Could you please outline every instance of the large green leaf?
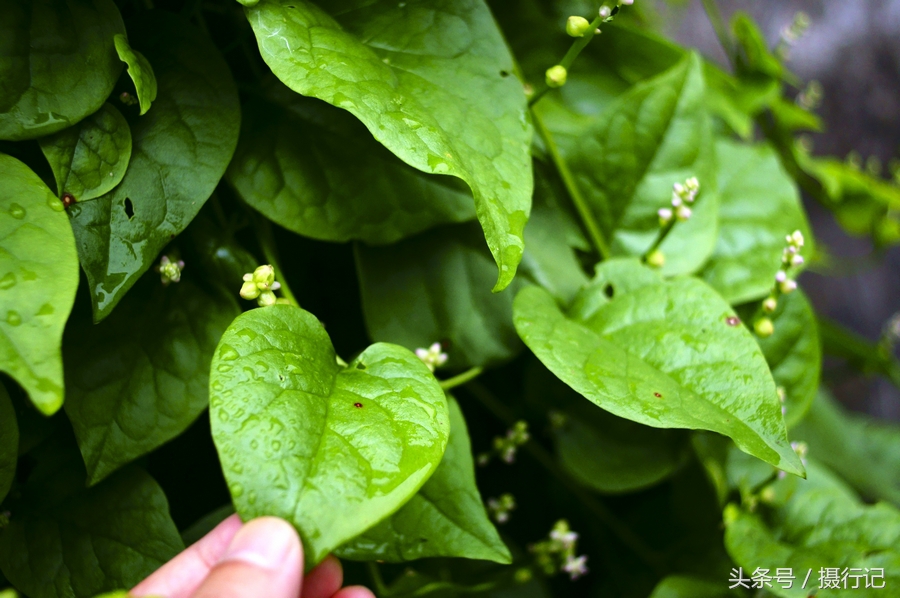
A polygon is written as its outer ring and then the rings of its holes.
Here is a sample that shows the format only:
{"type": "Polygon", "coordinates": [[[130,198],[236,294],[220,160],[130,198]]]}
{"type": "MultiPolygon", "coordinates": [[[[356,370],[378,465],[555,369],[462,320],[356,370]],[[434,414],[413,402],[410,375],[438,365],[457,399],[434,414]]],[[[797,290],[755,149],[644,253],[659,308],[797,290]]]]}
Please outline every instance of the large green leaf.
{"type": "MultiPolygon", "coordinates": [[[[803,292],[798,289],[790,294],[780,296],[776,311],[770,316],[774,322],[775,332],[767,338],[756,337],[768,363],[776,384],[784,390],[785,423],[790,428],[801,420],[809,409],[818,390],[822,364],[822,350],[818,333],[818,325],[811,305],[803,292]]],[[[749,320],[756,312],[759,303],[753,303],[738,311],[749,320]]]]}
{"type": "MultiPolygon", "coordinates": [[[[464,224],[437,228],[390,246],[378,247],[356,246],[356,258],[366,325],[372,340],[396,343],[411,349],[428,346],[437,341],[445,343],[448,355],[447,367],[456,369],[493,364],[513,357],[522,348],[512,323],[513,293],[493,294],[489,290],[496,271],[476,226],[464,224]]],[[[513,291],[523,284],[516,280],[513,291]]]]}
{"type": "Polygon", "coordinates": [[[0,504],[6,496],[13,482],[18,458],[19,434],[16,415],[8,393],[4,385],[0,382],[0,504]]]}
{"type": "Polygon", "coordinates": [[[786,245],[785,236],[799,229],[807,239],[811,237],[796,185],[782,167],[776,152],[766,145],[747,145],[720,138],[716,145],[719,166],[718,181],[720,187],[719,228],[715,248],[709,262],[703,268],[701,276],[727,300],[733,304],[758,299],[771,290],[776,272],[781,268],[782,252],[786,245]]]}
{"type": "Polygon", "coordinates": [[[390,243],[438,224],[475,219],[471,193],[459,179],[426,174],[405,164],[379,144],[364,127],[348,113],[313,99],[304,98],[285,88],[291,111],[261,100],[245,105],[241,142],[227,173],[228,180],[247,203],[275,222],[299,234],[329,241],[361,240],[373,244],[390,243]]]}
{"type": "Polygon", "coordinates": [[[57,193],[61,197],[68,192],[78,201],[85,201],[99,197],[108,192],[120,183],[125,174],[131,156],[132,146],[131,132],[127,121],[113,105],[106,103],[96,112],[74,126],[40,140],[40,146],[53,171],[57,186],[57,193]]]}
{"type": "Polygon", "coordinates": [[[740,324],[730,307],[711,288],[695,278],[679,278],[651,283],[635,259],[630,263],[617,261],[602,264],[599,271],[606,267],[619,269],[623,278],[603,284],[596,283],[582,291],[582,300],[576,299],[577,318],[567,317],[546,291],[532,287],[521,290],[514,303],[514,322],[519,335],[548,369],[589,400],[615,415],[654,427],[712,430],[733,438],[741,449],[788,472],[803,475],[803,466],[789,445],[774,382],[764,358],[751,333],[740,324]],[[634,288],[641,277],[645,285],[634,288]]]}
{"type": "Polygon", "coordinates": [[[780,480],[771,485],[775,496],[784,495],[785,499],[770,506],[765,506],[754,513],[732,504],[726,507],[724,519],[726,524],[725,544],[729,553],[736,563],[745,569],[744,576],[748,577],[758,568],[773,572],[778,568],[792,568],[797,577],[791,589],[775,582],[765,589],[782,598],[805,598],[812,594],[824,598],[853,595],[872,597],[898,595],[898,588],[891,583],[900,563],[900,511],[885,503],[865,505],[823,466],[811,461],[808,467],[808,480],[780,480]],[[837,568],[839,578],[848,569],[847,587],[841,582],[838,589],[821,589],[820,575],[823,568],[837,568]],[[881,590],[865,587],[864,575],[877,573],[871,569],[882,569],[887,589],[881,590]],[[811,569],[811,575],[804,589],[802,580],[811,569]],[[860,585],[853,589],[854,575],[859,575],[860,585]],[[784,493],[782,486],[797,486],[784,493]]]}
{"type": "Polygon", "coordinates": [[[75,244],[62,204],[53,193],[29,168],[14,158],[0,154],[0,303],[3,307],[0,316],[0,369],[10,374],[28,393],[33,403],[45,414],[53,414],[63,403],[63,372],[60,348],[64,326],[73,305],[79,277],[75,244]]]}
{"type": "Polygon", "coordinates": [[[440,466],[422,488],[396,513],[340,548],[336,554],[342,558],[357,560],[372,560],[400,562],[430,557],[458,557],[489,560],[507,564],[511,563],[511,555],[488,517],[476,484],[470,441],[464,417],[455,399],[449,398],[450,438],[440,466]]]}
{"type": "Polygon", "coordinates": [[[654,589],[650,598],[728,598],[735,595],[728,590],[722,581],[713,581],[685,575],[670,575],[662,580],[654,589]]]}
{"type": "Polygon", "coordinates": [[[809,413],[792,432],[792,436],[807,443],[812,456],[832,469],[866,496],[889,501],[900,508],[900,427],[859,414],[848,413],[823,389],[813,403],[809,413]]]}
{"type": "Polygon", "coordinates": [[[584,132],[570,152],[571,168],[599,224],[610,240],[614,254],[640,255],[649,248],[660,229],[657,210],[670,205],[673,184],[695,175],[700,181],[701,189],[690,220],[676,225],[660,247],[666,257],[665,274],[689,273],[698,270],[712,252],[716,236],[716,216],[718,207],[715,160],[710,121],[704,102],[705,87],[701,61],[696,54],[691,54],[663,74],[636,86],[618,99],[604,112],[604,116],[584,132]]]}
{"type": "Polygon", "coordinates": [[[133,586],[177,554],[184,547],[170,515],[165,495],[153,479],[140,469],[128,468],[89,490],[84,487],[85,471],[77,450],[58,438],[42,446],[33,453],[39,463],[23,487],[21,498],[6,502],[11,514],[9,525],[0,530],[0,569],[13,585],[32,598],[89,598],[104,591],[133,586]]]}
{"type": "Polygon", "coordinates": [[[523,229],[528,217],[532,187],[530,148],[531,129],[527,120],[525,95],[513,71],[513,60],[487,6],[480,0],[415,0],[399,3],[392,0],[343,0],[327,2],[325,10],[307,0],[263,0],[245,11],[256,35],[262,57],[278,77],[294,91],[319,98],[348,111],[361,120],[376,139],[410,165],[425,172],[457,176],[468,183],[474,194],[476,211],[489,246],[500,271],[495,290],[503,289],[511,282],[523,253],[523,229]]]}
{"type": "Polygon", "coordinates": [[[450,425],[446,399],[430,370],[411,352],[395,345],[373,344],[346,367],[340,366],[323,325],[311,314],[293,306],[276,305],[243,313],[224,334],[213,359],[210,383],[210,401],[213,436],[237,511],[246,519],[261,515],[276,515],[291,521],[301,533],[308,565],[318,563],[331,551],[391,515],[419,490],[439,465],[447,443],[450,425]]]}
{"type": "Polygon", "coordinates": [[[114,49],[113,36],[124,32],[124,26],[118,10],[112,0],[36,0],[22,1],[8,0],[0,4],[0,69],[0,139],[14,140],[34,138],[53,133],[76,123],[101,107],[114,87],[122,68],[114,49]]]}
{"type": "Polygon", "coordinates": [[[73,320],[66,333],[66,378],[68,393],[65,409],[72,423],[87,469],[89,483],[94,484],[125,464],[159,446],[184,431],[207,406],[210,361],[220,337],[239,312],[236,301],[219,290],[208,290],[191,281],[198,275],[189,272],[179,283],[163,286],[155,273],[148,273],[110,318],[94,326],[89,317],[73,320]]]}
{"type": "Polygon", "coordinates": [[[121,34],[114,37],[115,48],[119,57],[128,67],[128,73],[133,82],[140,107],[140,116],[148,111],[158,92],[158,85],[152,67],[147,59],[142,54],[131,47],[126,36],[121,34]]]}
{"type": "Polygon", "coordinates": [[[161,248],[185,228],[212,192],[224,172],[237,143],[240,115],[236,91],[227,66],[215,46],[197,30],[171,13],[147,12],[129,30],[131,42],[155,64],[159,92],[152,111],[132,122],[133,151],[130,164],[123,180],[113,191],[93,201],[76,204],[70,210],[81,262],[89,282],[96,321],[105,317],[126,292],[156,259],[161,248]]]}

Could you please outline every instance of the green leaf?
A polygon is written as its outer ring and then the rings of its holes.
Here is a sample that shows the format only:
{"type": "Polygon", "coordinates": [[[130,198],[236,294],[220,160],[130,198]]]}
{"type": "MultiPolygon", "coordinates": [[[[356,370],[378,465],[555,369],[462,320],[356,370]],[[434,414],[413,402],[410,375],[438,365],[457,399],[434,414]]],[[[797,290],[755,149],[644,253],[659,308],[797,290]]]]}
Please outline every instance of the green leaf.
{"type": "Polygon", "coordinates": [[[85,471],[77,450],[54,440],[34,451],[38,464],[23,487],[21,499],[6,503],[12,514],[9,525],[0,531],[0,568],[12,584],[32,598],[87,598],[115,588],[132,587],[184,548],[170,515],[165,495],[153,479],[139,468],[128,468],[89,490],[84,487],[85,471]]]}
{"type": "Polygon", "coordinates": [[[118,9],[112,0],[46,0],[39,2],[4,2],[0,7],[0,39],[4,40],[0,53],[0,139],[17,140],[37,138],[71,126],[99,109],[112,91],[123,67],[113,51],[113,36],[125,31],[118,9]]]}
{"type": "Polygon", "coordinates": [[[432,476],[419,491],[398,512],[341,547],[336,552],[338,557],[354,560],[374,560],[392,562],[401,562],[430,557],[457,557],[488,560],[508,564],[512,562],[511,555],[488,517],[476,484],[470,441],[464,417],[456,400],[451,397],[449,401],[450,437],[444,457],[432,476]]]}
{"type": "Polygon", "coordinates": [[[18,457],[19,439],[19,431],[15,412],[8,393],[4,385],[0,382],[0,503],[2,503],[12,485],[14,479],[18,457]]]}
{"type": "Polygon", "coordinates": [[[131,48],[125,35],[119,34],[114,37],[115,48],[120,60],[128,65],[128,73],[134,84],[140,107],[140,115],[144,115],[149,109],[152,103],[156,99],[158,91],[158,85],[151,64],[141,53],[131,48]]]}
{"type": "Polygon", "coordinates": [[[260,515],[280,516],[292,522],[301,533],[308,566],[319,562],[331,551],[391,515],[419,490],[439,465],[447,443],[450,425],[446,399],[431,371],[411,352],[395,345],[373,344],[345,368],[337,364],[333,347],[321,323],[311,314],[293,306],[276,305],[250,311],[238,317],[224,334],[213,359],[210,386],[212,432],[236,509],[245,520],[260,515]]]}
{"type": "Polygon", "coordinates": [[[727,550],[736,563],[745,569],[745,577],[758,568],[792,568],[798,578],[790,590],[774,582],[768,591],[783,598],[804,598],[820,586],[819,577],[821,568],[838,568],[839,574],[846,568],[860,568],[853,572],[861,574],[872,569],[882,569],[886,579],[887,592],[865,591],[865,581],[861,580],[862,589],[852,590],[853,578],[849,579],[848,589],[820,590],[814,595],[825,598],[858,594],[864,596],[896,595],[896,588],[891,589],[892,574],[900,565],[900,511],[885,503],[865,505],[823,466],[810,460],[807,480],[792,479],[777,481],[771,485],[777,496],[780,486],[788,485],[795,486],[782,502],[763,507],[759,513],[748,512],[732,504],[726,507],[724,518],[726,525],[725,542],[727,550]],[[812,573],[806,589],[801,588],[801,580],[810,569],[812,573]]]}
{"type": "Polygon", "coordinates": [[[701,189],[690,220],[677,224],[660,247],[667,259],[663,271],[667,275],[692,272],[698,269],[712,252],[715,241],[718,204],[711,125],[704,102],[705,88],[701,62],[697,54],[691,54],[664,74],[637,85],[608,108],[600,120],[579,138],[569,157],[573,173],[601,227],[612,242],[612,252],[617,255],[641,255],[651,246],[660,229],[657,210],[670,205],[673,184],[695,175],[700,181],[701,189]]]}
{"type": "Polygon", "coordinates": [[[291,112],[262,100],[246,105],[241,141],[227,174],[228,180],[247,203],[273,221],[301,235],[329,241],[361,240],[371,244],[391,243],[439,224],[475,219],[471,193],[459,179],[426,174],[405,164],[374,140],[362,124],[347,113],[316,100],[308,99],[282,88],[291,112]]]}
{"type": "MultiPolygon", "coordinates": [[[[768,338],[756,337],[768,363],[777,386],[784,389],[785,422],[789,429],[800,421],[809,409],[818,390],[822,364],[822,348],[819,338],[817,322],[811,305],[803,292],[798,290],[780,297],[776,311],[771,316],[776,331],[768,338]]],[[[751,304],[744,310],[739,310],[748,323],[759,304],[751,304]]]]}
{"type": "Polygon", "coordinates": [[[156,65],[159,93],[152,112],[132,123],[133,150],[130,164],[123,180],[113,191],[93,201],[76,204],[69,209],[82,266],[88,278],[96,321],[106,317],[125,293],[157,258],[158,252],[191,221],[213,190],[223,174],[237,143],[240,115],[236,91],[227,66],[215,46],[196,29],[173,14],[162,12],[147,12],[130,29],[130,40],[156,65]]]}
{"type": "Polygon", "coordinates": [[[900,508],[900,427],[859,414],[847,412],[823,389],[813,403],[809,413],[792,432],[792,436],[808,443],[810,454],[833,470],[865,496],[890,502],[900,508]]]}
{"type": "Polygon", "coordinates": [[[0,317],[0,370],[7,372],[25,389],[33,403],[45,414],[55,413],[63,403],[63,372],[60,348],[64,326],[73,305],[79,277],[75,245],[63,206],[49,188],[26,166],[14,158],[0,154],[0,295],[3,307],[0,317]]]}
{"type": "Polygon", "coordinates": [[[78,201],[85,201],[99,197],[107,193],[120,183],[125,174],[131,156],[132,146],[131,132],[127,121],[113,105],[106,103],[95,113],[74,126],[40,140],[40,146],[53,171],[57,186],[58,196],[69,193],[78,201]]]}
{"type": "MultiPolygon", "coordinates": [[[[361,244],[356,246],[356,259],[366,326],[372,340],[395,343],[411,349],[428,346],[435,342],[445,343],[448,355],[447,367],[458,370],[474,366],[491,365],[513,358],[522,348],[512,323],[513,293],[493,294],[489,289],[496,271],[476,226],[464,224],[438,228],[389,246],[371,248],[361,244]]],[[[513,291],[523,285],[518,279],[513,285],[513,291]]]]}
{"type": "Polygon", "coordinates": [[[352,113],[367,127],[375,138],[409,165],[425,172],[451,175],[463,179],[473,189],[476,211],[488,244],[500,271],[494,291],[504,289],[512,280],[523,251],[523,229],[529,213],[532,182],[530,151],[531,129],[526,116],[526,101],[521,84],[513,75],[513,60],[487,6],[480,0],[422,0],[400,3],[390,0],[345,0],[327,3],[328,12],[306,0],[264,0],[245,11],[257,37],[261,55],[277,77],[296,92],[318,98],[352,113]]]}
{"type": "Polygon", "coordinates": [[[240,311],[234,299],[218,290],[208,290],[191,281],[200,273],[192,274],[189,270],[180,282],[163,286],[155,273],[148,273],[110,318],[95,326],[89,318],[76,319],[69,326],[66,336],[66,378],[68,393],[65,409],[72,423],[87,468],[89,484],[94,484],[125,464],[167,442],[185,430],[208,405],[209,366],[216,346],[222,334],[240,311]]]}
{"type": "Polygon", "coordinates": [[[663,430],[642,425],[613,415],[587,402],[545,368],[536,363],[525,376],[525,399],[545,415],[550,415],[551,431],[560,465],[575,479],[585,486],[602,493],[623,493],[649,487],[669,477],[683,465],[687,456],[687,433],[675,430],[663,430]]]}
{"type": "MultiPolygon", "coordinates": [[[[546,291],[528,287],[519,292],[514,304],[514,320],[517,331],[528,346],[553,373],[592,402],[615,415],[653,427],[713,430],[734,439],[741,449],[788,472],[803,475],[803,468],[788,442],[775,386],[764,358],[751,333],[737,322],[733,311],[713,290],[697,279],[679,278],[621,292],[616,286],[628,286],[641,276],[632,275],[614,284],[593,284],[581,292],[589,298],[576,301],[579,318],[566,317],[546,291]]],[[[633,260],[629,269],[619,260],[618,267],[624,272],[640,272],[643,267],[633,260]]]]}
{"type": "MultiPolygon", "coordinates": [[[[762,297],[772,289],[776,272],[781,268],[782,252],[786,246],[785,236],[799,229],[809,241],[811,237],[796,185],[782,167],[776,153],[768,145],[747,145],[720,138],[716,145],[719,166],[718,177],[720,196],[718,236],[712,256],[699,275],[732,304],[754,300],[762,297]]],[[[808,247],[804,252],[811,253],[808,247]]]]}
{"type": "Polygon", "coordinates": [[[664,578],[655,588],[649,598],[728,598],[734,596],[733,592],[727,590],[722,581],[711,581],[685,575],[671,575],[664,578]]]}

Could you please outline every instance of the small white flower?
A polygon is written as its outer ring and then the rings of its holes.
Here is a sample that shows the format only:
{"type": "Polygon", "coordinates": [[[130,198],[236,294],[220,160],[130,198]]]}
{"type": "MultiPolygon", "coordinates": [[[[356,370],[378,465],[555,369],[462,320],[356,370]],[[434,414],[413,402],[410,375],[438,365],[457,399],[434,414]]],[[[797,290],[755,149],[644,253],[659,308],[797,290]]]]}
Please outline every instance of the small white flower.
{"type": "Polygon", "coordinates": [[[161,276],[161,281],[164,286],[174,282],[175,283],[179,282],[181,278],[181,273],[184,267],[184,262],[180,260],[176,261],[171,260],[166,254],[161,257],[160,263],[157,269],[161,276]]]}
{"type": "Polygon", "coordinates": [[[661,225],[668,224],[671,220],[673,216],[672,210],[668,208],[662,208],[657,211],[661,225]]]}
{"type": "Polygon", "coordinates": [[[696,193],[699,189],[699,180],[695,177],[689,177],[685,182],[685,187],[691,192],[696,193]]]}
{"type": "Polygon", "coordinates": [[[579,535],[575,532],[567,529],[559,529],[555,528],[550,533],[550,538],[555,541],[559,542],[563,547],[567,549],[575,545],[579,537],[579,535]]]}
{"type": "Polygon", "coordinates": [[[797,282],[791,279],[789,279],[779,283],[779,288],[782,293],[787,294],[797,289],[797,282]]]}
{"type": "Polygon", "coordinates": [[[599,16],[604,19],[610,18],[611,14],[611,10],[607,5],[606,7],[605,5],[600,7],[599,12],[599,16]]]}
{"type": "Polygon", "coordinates": [[[805,260],[802,256],[798,254],[794,254],[791,259],[791,265],[795,266],[799,266],[803,264],[805,260]]]}
{"type": "Polygon", "coordinates": [[[778,271],[775,276],[775,279],[777,283],[782,283],[786,281],[787,277],[786,272],[782,271],[778,271]]]}
{"type": "Polygon", "coordinates": [[[629,5],[629,6],[633,4],[634,0],[620,0],[620,4],[625,5],[629,5]]]}
{"type": "Polygon", "coordinates": [[[671,202],[672,206],[677,208],[683,204],[683,200],[681,196],[673,191],[673,194],[671,202]]]}
{"type": "Polygon", "coordinates": [[[678,220],[685,221],[689,219],[692,214],[692,210],[686,206],[682,205],[677,208],[676,212],[676,216],[678,220]]]}
{"type": "Polygon", "coordinates": [[[588,569],[586,565],[587,557],[585,554],[577,557],[568,559],[563,566],[563,570],[569,574],[571,580],[575,580],[588,573],[588,569]]]}
{"type": "Polygon", "coordinates": [[[803,235],[800,230],[796,230],[792,234],[787,237],[788,243],[795,246],[799,248],[804,246],[805,239],[803,235]]]}
{"type": "Polygon", "coordinates": [[[673,184],[673,189],[675,194],[679,196],[684,196],[682,195],[686,194],[687,190],[683,184],[677,182],[673,184]]]}
{"type": "Polygon", "coordinates": [[[419,359],[423,361],[430,371],[434,372],[436,368],[445,364],[448,358],[447,353],[442,352],[440,343],[434,342],[428,349],[420,348],[415,349],[415,353],[419,359]]]}

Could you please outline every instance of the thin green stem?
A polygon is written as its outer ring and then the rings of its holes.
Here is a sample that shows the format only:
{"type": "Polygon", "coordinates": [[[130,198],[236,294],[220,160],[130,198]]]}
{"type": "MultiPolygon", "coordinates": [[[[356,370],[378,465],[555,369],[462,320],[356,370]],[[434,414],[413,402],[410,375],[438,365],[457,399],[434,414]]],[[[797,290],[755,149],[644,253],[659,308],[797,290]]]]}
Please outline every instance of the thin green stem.
{"type": "Polygon", "coordinates": [[[496,582],[486,582],[470,586],[463,586],[450,582],[440,581],[436,581],[421,587],[410,593],[400,595],[396,598],[415,598],[423,596],[442,590],[449,590],[456,594],[473,594],[486,592],[497,588],[499,584],[496,582]]]}
{"type": "MultiPolygon", "coordinates": [[[[625,545],[660,574],[664,573],[660,557],[651,549],[629,528],[623,523],[599,500],[588,493],[576,482],[562,472],[558,464],[549,453],[537,441],[532,440],[523,445],[524,450],[553,476],[601,522],[607,526],[618,538],[625,545]]],[[[466,390],[476,398],[496,417],[509,427],[515,424],[516,418],[509,408],[498,399],[485,387],[476,380],[466,385],[466,390]]]]}
{"type": "Polygon", "coordinates": [[[569,194],[596,251],[603,260],[607,259],[610,254],[609,246],[596,220],[579,188],[567,163],[561,154],[552,134],[546,126],[540,112],[534,107],[531,111],[536,130],[543,141],[566,189],[569,194]]]}
{"type": "MultiPolygon", "coordinates": [[[[582,37],[576,38],[558,65],[562,66],[568,70],[571,66],[577,57],[593,38],[596,34],[597,29],[602,23],[604,19],[599,16],[590,23],[590,28],[582,37]]],[[[551,89],[544,80],[530,98],[528,103],[529,107],[533,106],[551,89]]]]}
{"type": "Polygon", "coordinates": [[[447,391],[461,385],[466,384],[478,376],[483,372],[483,367],[477,366],[468,370],[446,380],[440,381],[440,385],[443,390],[447,391]]]}
{"type": "Polygon", "coordinates": [[[662,227],[653,243],[642,256],[642,261],[646,262],[648,256],[653,252],[658,249],[674,227],[678,219],[673,216],[671,220],[667,224],[662,227]]]}
{"type": "Polygon", "coordinates": [[[735,65],[736,52],[734,44],[729,34],[727,26],[715,0],[701,0],[705,11],[710,22],[730,64],[734,67],[735,65]]]}
{"type": "Polygon", "coordinates": [[[376,594],[380,598],[385,598],[391,595],[391,591],[387,588],[380,571],[376,563],[369,560],[366,564],[373,584],[375,586],[376,594]]]}
{"type": "Polygon", "coordinates": [[[277,249],[275,245],[273,233],[270,222],[265,218],[261,216],[254,216],[256,228],[257,237],[266,259],[269,264],[272,265],[275,271],[275,278],[281,285],[280,289],[284,297],[294,305],[299,307],[299,303],[288,285],[279,262],[277,249]]]}

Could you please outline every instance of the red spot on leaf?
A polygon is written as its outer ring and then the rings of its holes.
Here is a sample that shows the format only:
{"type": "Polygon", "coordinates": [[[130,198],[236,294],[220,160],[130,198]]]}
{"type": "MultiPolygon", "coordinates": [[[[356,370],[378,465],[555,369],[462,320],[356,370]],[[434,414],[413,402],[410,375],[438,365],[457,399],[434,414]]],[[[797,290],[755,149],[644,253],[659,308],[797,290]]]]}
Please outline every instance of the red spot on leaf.
{"type": "Polygon", "coordinates": [[[362,408],[363,406],[363,404],[359,402],[355,402],[357,403],[354,403],[354,407],[358,408],[362,408]]]}
{"type": "Polygon", "coordinates": [[[741,322],[739,318],[735,316],[730,316],[726,318],[726,323],[730,326],[735,327],[733,326],[738,326],[741,322]]]}
{"type": "Polygon", "coordinates": [[[654,396],[658,398],[662,398],[662,395],[658,392],[654,392],[654,396]]]}
{"type": "Polygon", "coordinates": [[[65,208],[69,208],[72,205],[76,203],[76,198],[70,193],[64,193],[61,198],[61,200],[65,208]]]}

